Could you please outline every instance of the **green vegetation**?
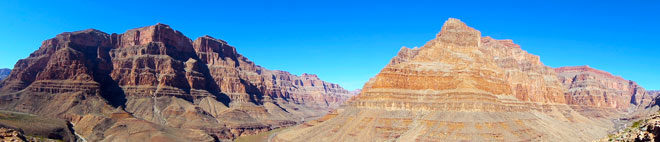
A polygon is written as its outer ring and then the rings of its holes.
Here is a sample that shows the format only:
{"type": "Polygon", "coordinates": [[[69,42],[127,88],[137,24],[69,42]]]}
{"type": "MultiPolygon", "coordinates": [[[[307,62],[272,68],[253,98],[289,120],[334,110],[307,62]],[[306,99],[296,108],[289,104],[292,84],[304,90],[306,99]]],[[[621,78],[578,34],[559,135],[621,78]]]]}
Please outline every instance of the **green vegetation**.
{"type": "Polygon", "coordinates": [[[261,133],[254,135],[242,136],[236,139],[235,142],[267,142],[270,135],[281,131],[287,128],[278,128],[270,131],[261,133]]]}
{"type": "Polygon", "coordinates": [[[642,124],[640,123],[644,120],[641,120],[634,122],[631,127],[632,128],[637,128],[642,124]]]}

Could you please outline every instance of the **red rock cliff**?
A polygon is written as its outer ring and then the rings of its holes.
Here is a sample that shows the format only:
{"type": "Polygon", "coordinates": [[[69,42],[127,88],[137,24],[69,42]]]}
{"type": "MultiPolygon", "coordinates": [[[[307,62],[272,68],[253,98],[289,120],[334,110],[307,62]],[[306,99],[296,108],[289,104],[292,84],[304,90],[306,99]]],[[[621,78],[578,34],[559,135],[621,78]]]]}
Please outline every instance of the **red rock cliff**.
{"type": "Polygon", "coordinates": [[[97,30],[90,30],[62,33],[51,39],[44,41],[41,47],[25,59],[19,60],[10,75],[0,83],[0,108],[63,118],[72,122],[79,133],[90,141],[123,139],[136,141],[145,139],[160,140],[202,141],[212,139],[228,140],[239,136],[266,131],[274,128],[296,124],[307,118],[320,116],[340,105],[349,97],[349,92],[336,84],[326,82],[311,74],[294,75],[284,71],[269,70],[257,65],[238,53],[235,48],[224,41],[207,36],[200,37],[193,41],[167,25],[159,24],[129,30],[121,34],[107,34],[97,30]],[[126,135],[125,131],[135,131],[140,134],[126,135]]]}

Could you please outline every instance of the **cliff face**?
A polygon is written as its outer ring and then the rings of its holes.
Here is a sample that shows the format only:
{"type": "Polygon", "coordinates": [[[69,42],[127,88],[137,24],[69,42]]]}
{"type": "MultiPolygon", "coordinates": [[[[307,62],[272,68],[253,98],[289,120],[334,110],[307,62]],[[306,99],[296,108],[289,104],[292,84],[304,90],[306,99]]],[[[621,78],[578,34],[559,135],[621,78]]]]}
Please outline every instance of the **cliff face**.
{"type": "Polygon", "coordinates": [[[164,24],[150,26],[129,30],[122,34],[108,34],[93,29],[59,34],[54,38],[44,41],[41,47],[27,58],[18,61],[10,76],[0,83],[0,108],[63,118],[70,121],[75,125],[74,129],[84,137],[91,141],[119,139],[188,141],[194,140],[232,139],[238,136],[265,131],[278,127],[296,124],[305,118],[320,116],[336,107],[349,97],[348,92],[339,85],[323,81],[313,74],[293,75],[285,71],[269,70],[256,65],[238,53],[235,48],[229,45],[224,41],[207,36],[201,37],[193,41],[164,24]],[[130,135],[124,131],[136,131],[130,135]]]}
{"type": "Polygon", "coordinates": [[[4,68],[6,69],[0,69],[0,81],[4,80],[4,77],[5,79],[8,75],[9,77],[9,75],[11,71],[12,70],[8,69],[4,68]]]}
{"type": "Polygon", "coordinates": [[[564,91],[555,72],[540,62],[538,56],[528,54],[510,40],[496,40],[489,37],[481,37],[480,32],[455,19],[449,19],[443,26],[436,38],[426,43],[423,47],[411,49],[404,47],[379,74],[366,83],[361,93],[350,100],[348,106],[341,108],[317,121],[313,121],[281,132],[275,137],[275,141],[305,141],[311,139],[322,141],[481,141],[546,141],[550,140],[577,141],[588,141],[604,136],[611,123],[597,122],[574,111],[566,103],[564,91]]]}
{"type": "Polygon", "coordinates": [[[610,117],[613,115],[603,112],[617,112],[624,113],[647,108],[654,105],[655,96],[645,91],[645,89],[633,81],[626,80],[618,76],[615,76],[607,72],[595,69],[588,66],[577,66],[573,67],[564,67],[556,68],[555,70],[558,74],[560,81],[567,90],[565,94],[567,102],[577,110],[588,116],[603,117],[610,117]]]}
{"type": "Polygon", "coordinates": [[[556,103],[565,104],[564,89],[558,81],[559,80],[552,68],[544,65],[540,60],[539,56],[530,54],[521,49],[519,45],[514,44],[512,40],[496,40],[490,37],[484,37],[482,40],[481,52],[493,56],[497,65],[504,70],[504,77],[509,83],[512,93],[519,100],[524,101],[546,103],[556,103]]]}

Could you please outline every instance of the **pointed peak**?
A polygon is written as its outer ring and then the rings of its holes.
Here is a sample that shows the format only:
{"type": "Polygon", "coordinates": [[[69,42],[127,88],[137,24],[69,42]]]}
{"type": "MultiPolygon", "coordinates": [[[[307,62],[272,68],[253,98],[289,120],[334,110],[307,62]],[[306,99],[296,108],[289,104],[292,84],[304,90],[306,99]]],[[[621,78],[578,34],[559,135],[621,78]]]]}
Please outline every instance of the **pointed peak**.
{"type": "Polygon", "coordinates": [[[438,38],[443,42],[456,44],[460,46],[480,46],[481,37],[481,33],[477,30],[473,29],[473,28],[468,26],[460,20],[453,18],[449,18],[443,25],[441,31],[437,34],[437,38],[438,38]]]}
{"type": "Polygon", "coordinates": [[[452,18],[450,18],[444,22],[441,32],[442,33],[443,31],[447,32],[453,30],[470,31],[476,31],[476,30],[468,26],[465,23],[458,19],[452,18]]]}
{"type": "Polygon", "coordinates": [[[467,26],[465,23],[458,19],[454,18],[447,18],[449,19],[445,21],[444,25],[458,25],[467,26]]]}

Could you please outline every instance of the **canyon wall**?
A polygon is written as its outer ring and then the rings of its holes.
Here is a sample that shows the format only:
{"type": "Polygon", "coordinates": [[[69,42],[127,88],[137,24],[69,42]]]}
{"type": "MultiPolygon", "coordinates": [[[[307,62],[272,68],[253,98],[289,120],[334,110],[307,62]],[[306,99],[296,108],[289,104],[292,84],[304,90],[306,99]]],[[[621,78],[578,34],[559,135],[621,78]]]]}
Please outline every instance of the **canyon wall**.
{"type": "Polygon", "coordinates": [[[589,141],[605,136],[613,124],[606,119],[593,119],[574,110],[568,105],[560,79],[553,69],[542,64],[538,56],[528,54],[510,40],[498,40],[488,37],[481,37],[481,33],[457,19],[448,19],[435,38],[419,48],[402,48],[399,52],[381,72],[365,84],[360,94],[352,98],[347,105],[316,121],[312,121],[281,132],[275,136],[274,141],[305,141],[311,139],[318,141],[558,141],[589,141]]]}
{"type": "Polygon", "coordinates": [[[221,40],[208,36],[200,37],[193,41],[167,25],[159,24],[129,30],[121,34],[109,34],[93,29],[59,34],[54,38],[44,41],[41,47],[27,58],[19,60],[9,76],[0,83],[0,109],[9,110],[62,118],[71,122],[76,132],[91,141],[107,140],[198,141],[229,140],[241,136],[270,130],[279,127],[294,125],[308,118],[318,117],[337,107],[351,96],[348,91],[336,84],[326,82],[312,74],[294,75],[285,71],[269,70],[257,65],[238,53],[234,47],[221,40]]]}

